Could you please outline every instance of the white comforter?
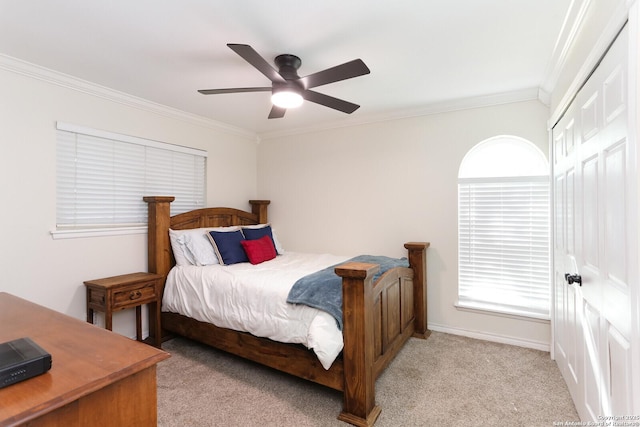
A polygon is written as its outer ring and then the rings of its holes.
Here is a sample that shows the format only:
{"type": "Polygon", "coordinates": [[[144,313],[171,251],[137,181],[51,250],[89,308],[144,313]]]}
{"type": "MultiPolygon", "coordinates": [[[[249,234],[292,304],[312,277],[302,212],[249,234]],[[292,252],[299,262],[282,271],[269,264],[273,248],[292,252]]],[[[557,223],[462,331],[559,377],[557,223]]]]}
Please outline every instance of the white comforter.
{"type": "Polygon", "coordinates": [[[204,266],[176,266],[169,273],[164,292],[162,310],[177,313],[221,327],[242,331],[281,342],[302,344],[314,351],[324,368],[328,369],[343,348],[343,337],[334,318],[326,312],[302,305],[287,304],[286,299],[290,289],[299,278],[348,259],[343,256],[294,253],[288,252],[269,261],[256,265],[245,263],[224,266],[220,265],[204,266]]]}

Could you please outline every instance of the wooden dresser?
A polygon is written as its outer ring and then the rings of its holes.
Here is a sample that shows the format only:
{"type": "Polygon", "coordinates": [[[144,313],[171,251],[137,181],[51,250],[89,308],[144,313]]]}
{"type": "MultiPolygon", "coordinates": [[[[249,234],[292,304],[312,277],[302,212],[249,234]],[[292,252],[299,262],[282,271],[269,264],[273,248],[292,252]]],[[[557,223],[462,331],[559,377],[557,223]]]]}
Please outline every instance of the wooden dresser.
{"type": "Polygon", "coordinates": [[[0,426],[58,426],[62,427],[81,426],[157,426],[157,403],[156,364],[169,357],[168,353],[19,298],[0,291],[0,343],[23,337],[29,337],[52,355],[52,369],[44,374],[0,389],[0,426]]]}

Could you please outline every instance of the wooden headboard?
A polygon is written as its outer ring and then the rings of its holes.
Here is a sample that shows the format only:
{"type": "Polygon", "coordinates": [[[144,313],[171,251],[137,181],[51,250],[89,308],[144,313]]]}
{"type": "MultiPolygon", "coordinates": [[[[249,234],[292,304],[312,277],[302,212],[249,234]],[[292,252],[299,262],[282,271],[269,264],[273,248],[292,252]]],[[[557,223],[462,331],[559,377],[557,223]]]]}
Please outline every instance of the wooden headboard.
{"type": "Polygon", "coordinates": [[[170,216],[170,203],[176,199],[172,196],[149,196],[142,199],[148,203],[148,271],[166,276],[175,263],[169,238],[169,229],[189,229],[207,227],[217,227],[239,225],[249,225],[267,223],[268,219],[267,208],[270,203],[270,200],[250,200],[249,202],[252,208],[251,212],[243,211],[235,208],[219,207],[198,209],[173,216],[170,216]]]}

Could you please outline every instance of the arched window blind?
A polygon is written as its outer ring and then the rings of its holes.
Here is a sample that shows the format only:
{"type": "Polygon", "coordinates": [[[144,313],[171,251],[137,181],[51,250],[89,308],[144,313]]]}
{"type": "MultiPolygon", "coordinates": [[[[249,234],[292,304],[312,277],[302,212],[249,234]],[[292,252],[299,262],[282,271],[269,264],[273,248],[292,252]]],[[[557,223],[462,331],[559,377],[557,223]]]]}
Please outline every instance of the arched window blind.
{"type": "Polygon", "coordinates": [[[147,225],[147,204],[142,200],[143,196],[162,195],[175,196],[175,202],[171,204],[172,215],[205,206],[206,151],[195,149],[58,122],[57,127],[57,203],[56,218],[57,230],[98,229],[117,227],[131,227],[147,225]]]}
{"type": "Polygon", "coordinates": [[[549,180],[548,163],[543,153],[530,142],[517,137],[501,136],[484,141],[474,147],[464,158],[460,168],[458,184],[459,286],[459,306],[548,319],[550,315],[549,225],[549,180]]]}

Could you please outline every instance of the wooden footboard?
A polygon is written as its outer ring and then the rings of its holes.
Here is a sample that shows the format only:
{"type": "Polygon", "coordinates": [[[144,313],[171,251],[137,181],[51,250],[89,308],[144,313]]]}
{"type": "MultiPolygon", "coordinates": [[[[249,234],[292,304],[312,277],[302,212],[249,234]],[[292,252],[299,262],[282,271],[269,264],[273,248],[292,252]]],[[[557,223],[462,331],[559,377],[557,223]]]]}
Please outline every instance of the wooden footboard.
{"type": "Polygon", "coordinates": [[[379,265],[363,263],[345,263],[335,269],[336,273],[343,278],[343,325],[344,347],[342,360],[344,373],[344,408],[338,418],[346,422],[359,426],[372,426],[382,410],[375,404],[375,380],[412,335],[425,338],[429,335],[426,322],[426,249],[429,243],[408,243],[404,245],[409,251],[410,268],[396,268],[388,271],[374,283],[372,279],[379,269],[379,265]]]}
{"type": "MultiPolygon", "coordinates": [[[[175,313],[162,313],[162,328],[222,350],[343,392],[344,404],[339,419],[357,426],[372,426],[381,412],[375,401],[375,380],[396,355],[411,336],[427,338],[429,334],[427,327],[426,251],[430,243],[407,243],[409,267],[390,269],[374,283],[373,277],[380,267],[375,264],[346,262],[334,270],[343,280],[343,325],[344,347],[342,354],[327,371],[323,368],[313,352],[299,345],[285,344],[201,322],[175,313]]],[[[169,228],[179,229],[267,223],[267,200],[251,201],[252,213],[228,208],[209,208],[169,217],[169,206],[174,197],[144,197],[149,206],[149,271],[166,276],[173,265],[173,259],[168,233],[169,228]]],[[[161,331],[149,331],[153,334],[161,331]]]]}

